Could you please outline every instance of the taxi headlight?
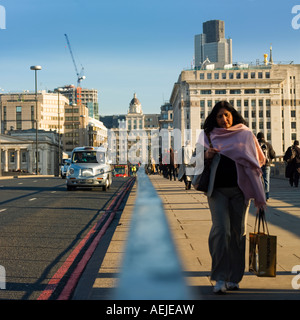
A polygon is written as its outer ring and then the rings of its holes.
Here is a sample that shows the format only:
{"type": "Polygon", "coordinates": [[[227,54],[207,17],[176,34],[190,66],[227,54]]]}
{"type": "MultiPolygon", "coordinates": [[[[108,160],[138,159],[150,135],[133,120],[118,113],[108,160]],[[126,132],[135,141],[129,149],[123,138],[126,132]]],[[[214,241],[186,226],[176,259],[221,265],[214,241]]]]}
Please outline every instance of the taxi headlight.
{"type": "Polygon", "coordinates": [[[98,169],[99,174],[104,174],[104,169],[98,169]]]}
{"type": "Polygon", "coordinates": [[[73,175],[75,171],[74,172],[74,168],[70,168],[68,171],[70,175],[73,175]]]}

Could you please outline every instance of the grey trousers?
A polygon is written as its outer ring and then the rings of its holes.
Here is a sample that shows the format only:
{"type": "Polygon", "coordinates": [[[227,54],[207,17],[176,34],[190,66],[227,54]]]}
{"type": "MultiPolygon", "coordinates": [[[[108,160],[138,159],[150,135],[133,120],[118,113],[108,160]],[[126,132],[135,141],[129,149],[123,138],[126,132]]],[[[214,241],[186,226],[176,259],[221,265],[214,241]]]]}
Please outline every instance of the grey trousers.
{"type": "Polygon", "coordinates": [[[245,204],[244,196],[241,190],[237,187],[231,188],[216,188],[208,199],[208,202],[211,213],[212,221],[212,227],[209,236],[209,248],[212,259],[211,279],[216,281],[221,280],[239,283],[244,275],[245,261],[246,222],[249,208],[249,204],[245,204]]]}

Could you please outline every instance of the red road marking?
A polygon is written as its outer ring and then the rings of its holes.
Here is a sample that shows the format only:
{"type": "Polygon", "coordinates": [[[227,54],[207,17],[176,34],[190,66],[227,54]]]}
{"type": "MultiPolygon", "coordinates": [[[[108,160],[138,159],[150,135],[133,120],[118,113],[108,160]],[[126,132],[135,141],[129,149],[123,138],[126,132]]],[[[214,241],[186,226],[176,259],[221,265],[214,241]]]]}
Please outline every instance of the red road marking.
{"type": "Polygon", "coordinates": [[[99,233],[93,241],[74,271],[71,276],[63,290],[58,299],[61,300],[67,300],[75,287],[78,280],[85,266],[89,260],[101,238],[107,229],[115,215],[116,212],[127,191],[133,180],[132,179],[127,182],[125,186],[119,193],[111,203],[107,209],[105,214],[101,218],[91,229],[88,233],[75,248],[69,256],[64,263],[50,280],[46,288],[40,295],[36,300],[48,300],[55,290],[63,277],[69,269],[72,264],[90,237],[96,232],[98,225],[100,225],[114,205],[115,207],[113,211],[103,227],[101,229],[99,233]],[[115,202],[118,204],[115,206],[115,202]]]}

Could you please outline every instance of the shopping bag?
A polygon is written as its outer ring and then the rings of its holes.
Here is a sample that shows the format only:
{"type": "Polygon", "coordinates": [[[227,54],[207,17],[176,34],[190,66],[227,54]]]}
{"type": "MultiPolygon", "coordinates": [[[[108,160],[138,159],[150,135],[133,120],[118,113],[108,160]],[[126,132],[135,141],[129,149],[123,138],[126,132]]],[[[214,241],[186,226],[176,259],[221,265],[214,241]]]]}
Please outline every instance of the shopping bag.
{"type": "Polygon", "coordinates": [[[260,210],[257,214],[255,223],[254,232],[249,234],[249,271],[253,273],[259,277],[276,277],[276,267],[277,245],[277,237],[273,235],[270,235],[265,217],[265,213],[264,210],[260,210]],[[258,228],[256,232],[257,221],[258,223],[258,228]]]}

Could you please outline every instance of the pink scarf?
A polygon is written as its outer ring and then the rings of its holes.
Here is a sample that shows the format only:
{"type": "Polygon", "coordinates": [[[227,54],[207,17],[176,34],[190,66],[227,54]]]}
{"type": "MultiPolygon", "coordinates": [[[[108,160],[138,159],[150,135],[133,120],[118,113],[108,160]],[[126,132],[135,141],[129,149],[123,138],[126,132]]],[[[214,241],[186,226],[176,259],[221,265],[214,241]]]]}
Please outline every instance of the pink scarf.
{"type": "MultiPolygon", "coordinates": [[[[215,128],[211,131],[210,136],[213,147],[219,149],[220,153],[235,161],[237,169],[238,180],[237,182],[245,197],[247,203],[250,199],[254,199],[254,203],[257,208],[261,208],[266,206],[264,186],[261,177],[262,176],[261,167],[265,162],[265,157],[256,138],[249,128],[242,124],[237,124],[227,129],[223,128],[215,128]]],[[[208,147],[208,141],[206,136],[205,139],[205,146],[208,147]]]]}

